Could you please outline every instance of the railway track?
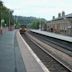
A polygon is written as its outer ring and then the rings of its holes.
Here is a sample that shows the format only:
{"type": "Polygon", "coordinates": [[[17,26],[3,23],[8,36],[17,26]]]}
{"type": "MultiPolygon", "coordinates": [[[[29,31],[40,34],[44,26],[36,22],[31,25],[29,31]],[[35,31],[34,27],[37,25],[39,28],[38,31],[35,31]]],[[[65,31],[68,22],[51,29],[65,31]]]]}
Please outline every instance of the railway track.
{"type": "Polygon", "coordinates": [[[39,34],[29,31],[28,33],[34,36],[38,39],[53,47],[71,56],[72,56],[72,43],[70,42],[68,42],[54,38],[46,36],[39,34]]]}
{"type": "MultiPolygon", "coordinates": [[[[64,58],[62,59],[60,58],[61,56],[60,55],[62,54],[59,55],[60,57],[59,57],[55,54],[56,52],[59,54],[60,53],[60,51],[58,51],[58,50],[56,51],[53,49],[53,51],[51,50],[52,48],[51,47],[43,43],[44,43],[33,37],[32,35],[29,34],[29,33],[22,34],[23,37],[32,49],[42,61],[51,72],[71,72],[72,71],[72,68],[70,64],[71,61],[71,58],[70,61],[68,63],[63,60],[64,58]],[[49,48],[48,50],[47,48],[49,48]],[[55,51],[55,53],[53,53],[55,51]],[[57,51],[58,51],[58,52],[57,51]],[[59,53],[58,53],[59,52],[59,53]]],[[[66,54],[67,58],[70,58],[70,57],[67,56],[66,54]]],[[[64,56],[65,54],[63,54],[64,56]]]]}

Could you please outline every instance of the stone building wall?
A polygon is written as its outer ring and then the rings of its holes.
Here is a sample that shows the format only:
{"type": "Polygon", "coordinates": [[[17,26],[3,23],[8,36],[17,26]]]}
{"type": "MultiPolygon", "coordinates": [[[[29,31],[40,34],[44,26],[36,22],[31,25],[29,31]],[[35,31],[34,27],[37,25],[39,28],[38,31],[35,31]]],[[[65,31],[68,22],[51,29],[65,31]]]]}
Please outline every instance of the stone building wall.
{"type": "Polygon", "coordinates": [[[59,33],[60,34],[72,36],[72,13],[67,15],[66,16],[64,10],[63,12],[58,14],[58,18],[55,18],[55,16],[53,16],[53,19],[49,21],[45,24],[43,24],[41,28],[43,29],[41,30],[45,30],[51,32],[59,33]]]}
{"type": "Polygon", "coordinates": [[[66,18],[67,19],[54,20],[47,22],[47,25],[45,29],[45,26],[43,26],[45,30],[46,29],[48,31],[57,33],[67,35],[72,35],[72,19],[70,19],[70,20],[66,18]]]}

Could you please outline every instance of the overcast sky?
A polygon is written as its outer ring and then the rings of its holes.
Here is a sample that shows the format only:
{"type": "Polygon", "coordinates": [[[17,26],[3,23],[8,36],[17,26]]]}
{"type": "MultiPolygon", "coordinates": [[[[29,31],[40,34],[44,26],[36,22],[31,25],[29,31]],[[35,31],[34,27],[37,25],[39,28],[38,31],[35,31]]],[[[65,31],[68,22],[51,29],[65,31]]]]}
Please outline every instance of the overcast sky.
{"type": "Polygon", "coordinates": [[[14,10],[14,15],[16,15],[20,16],[18,15],[23,16],[32,16],[40,18],[44,18],[48,20],[52,19],[52,15],[53,16],[57,17],[59,12],[60,13],[63,11],[65,11],[66,14],[72,13],[72,0],[2,0],[4,3],[4,5],[13,10],[14,10]]]}

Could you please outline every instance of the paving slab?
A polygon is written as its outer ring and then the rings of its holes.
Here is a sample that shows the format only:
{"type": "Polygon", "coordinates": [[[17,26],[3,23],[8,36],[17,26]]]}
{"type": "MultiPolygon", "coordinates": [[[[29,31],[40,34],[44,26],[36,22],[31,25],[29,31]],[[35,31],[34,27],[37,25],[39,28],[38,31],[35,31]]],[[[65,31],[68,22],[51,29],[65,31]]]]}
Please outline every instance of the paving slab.
{"type": "Polygon", "coordinates": [[[37,33],[48,36],[59,39],[70,42],[72,42],[72,37],[59,34],[51,32],[44,31],[31,29],[31,31],[37,33]]]}
{"type": "Polygon", "coordinates": [[[0,72],[26,72],[26,71],[23,60],[22,59],[20,51],[16,40],[15,35],[16,31],[15,30],[13,31],[8,31],[4,32],[1,36],[0,34],[0,72]]]}

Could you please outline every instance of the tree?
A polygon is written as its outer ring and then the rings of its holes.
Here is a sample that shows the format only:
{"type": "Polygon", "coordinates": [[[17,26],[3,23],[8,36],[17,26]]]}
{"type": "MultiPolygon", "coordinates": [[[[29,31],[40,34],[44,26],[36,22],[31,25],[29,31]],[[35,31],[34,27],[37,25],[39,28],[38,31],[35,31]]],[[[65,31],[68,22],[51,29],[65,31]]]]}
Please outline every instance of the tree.
{"type": "MultiPolygon", "coordinates": [[[[4,19],[6,24],[7,24],[8,27],[9,23],[9,19],[10,21],[11,26],[12,25],[14,21],[13,18],[13,14],[12,16],[13,11],[4,6],[2,1],[0,1],[0,26],[1,24],[1,19],[4,19]]],[[[3,24],[3,26],[4,26],[4,25],[3,24]]]]}
{"type": "Polygon", "coordinates": [[[36,29],[39,29],[39,20],[35,20],[31,23],[30,28],[36,29]]]}
{"type": "Polygon", "coordinates": [[[46,21],[45,19],[37,19],[30,24],[30,28],[35,29],[39,29],[39,25],[41,24],[41,26],[45,25],[46,21]]]}

